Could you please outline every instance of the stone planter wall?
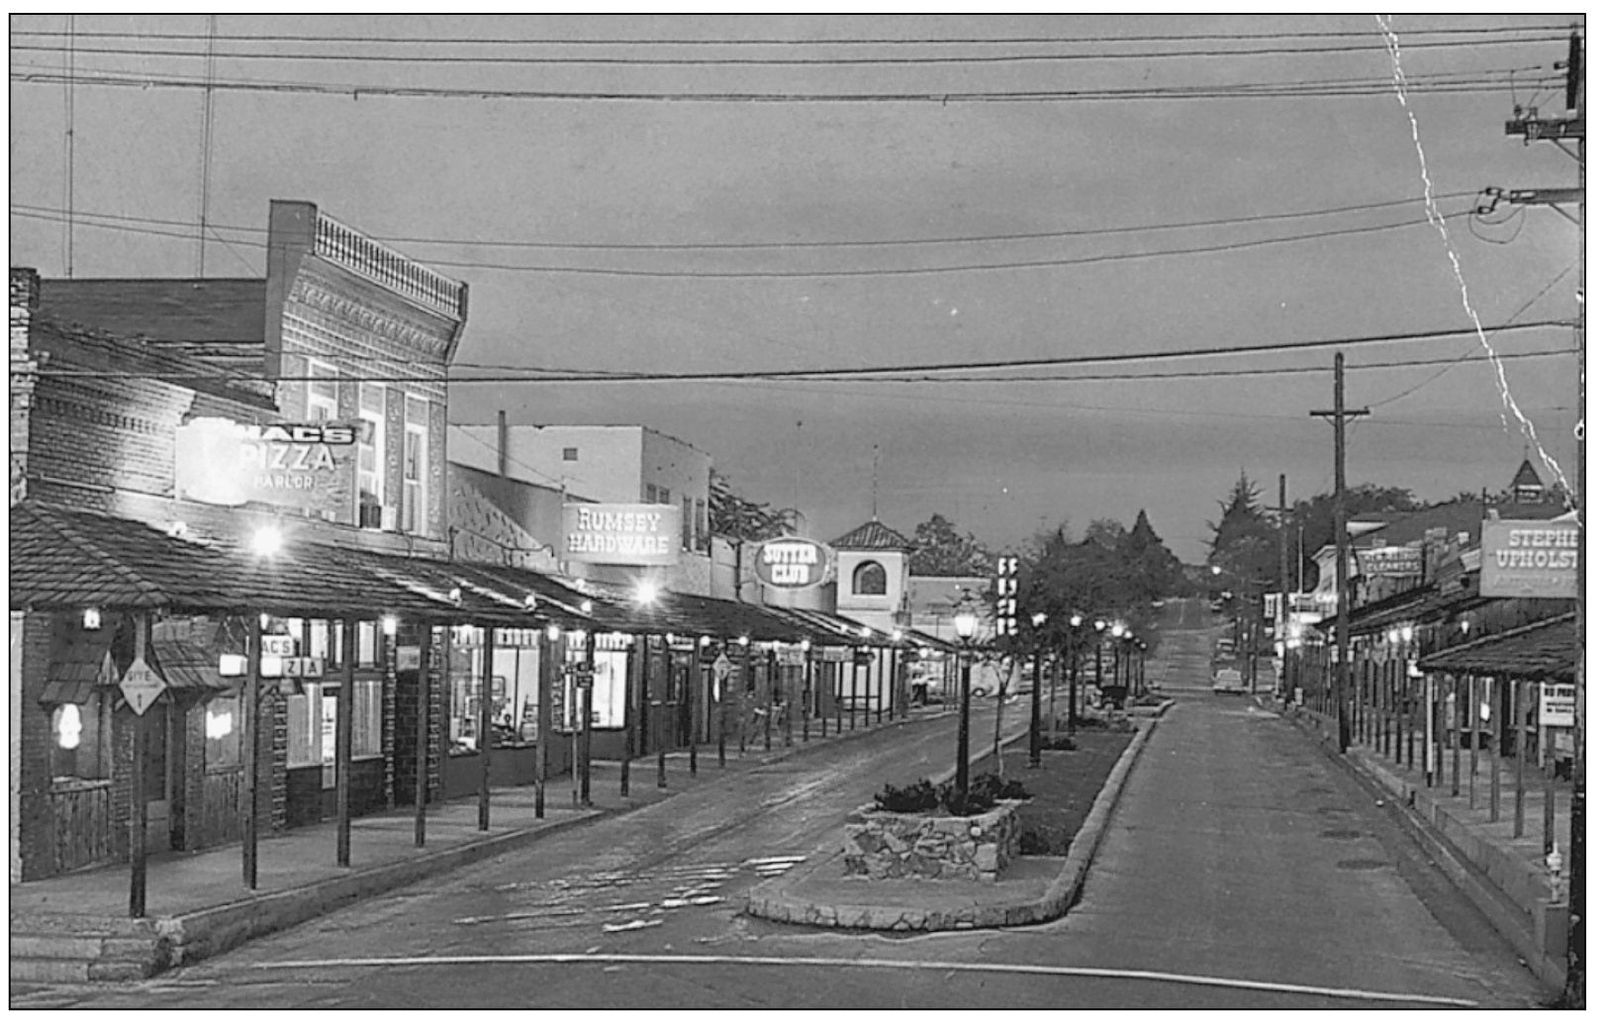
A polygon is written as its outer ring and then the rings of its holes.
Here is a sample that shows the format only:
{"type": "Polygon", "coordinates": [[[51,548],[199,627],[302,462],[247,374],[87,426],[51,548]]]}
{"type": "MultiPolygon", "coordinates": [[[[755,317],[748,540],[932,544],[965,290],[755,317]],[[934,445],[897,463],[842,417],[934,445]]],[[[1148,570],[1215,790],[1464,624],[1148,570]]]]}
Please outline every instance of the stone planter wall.
{"type": "Polygon", "coordinates": [[[878,811],[872,802],[851,813],[845,828],[844,862],[846,875],[882,879],[936,879],[997,880],[1000,872],[1019,854],[1021,826],[1017,809],[1021,801],[1005,800],[984,814],[970,817],[936,816],[878,811]]]}

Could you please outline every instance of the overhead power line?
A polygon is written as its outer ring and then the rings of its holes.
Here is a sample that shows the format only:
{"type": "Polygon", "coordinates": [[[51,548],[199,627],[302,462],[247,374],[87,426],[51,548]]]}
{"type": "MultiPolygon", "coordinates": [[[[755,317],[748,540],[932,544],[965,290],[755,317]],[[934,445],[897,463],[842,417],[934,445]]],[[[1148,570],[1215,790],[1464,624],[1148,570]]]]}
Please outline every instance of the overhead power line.
{"type": "MultiPolygon", "coordinates": [[[[391,45],[580,46],[698,46],[721,47],[768,46],[841,46],[1022,45],[1031,44],[1152,43],[1294,39],[1377,38],[1377,30],[1314,30],[1253,33],[1190,33],[1122,35],[942,36],[701,38],[693,37],[516,37],[340,35],[288,34],[218,34],[219,41],[326,43],[391,45]]],[[[1552,37],[1569,32],[1574,25],[1561,23],[1556,25],[1432,27],[1395,30],[1400,37],[1446,36],[1533,35],[1552,37]]],[[[204,40],[205,34],[176,32],[82,31],[75,34],[84,39],[204,40]]],[[[13,30],[14,37],[60,38],[68,34],[57,30],[13,30]]]]}
{"type": "MultiPolygon", "coordinates": [[[[627,243],[538,241],[506,239],[376,235],[376,240],[395,245],[441,245],[467,247],[592,251],[649,252],[665,251],[782,250],[894,247],[1051,240],[1240,225],[1372,211],[1407,205],[1421,206],[1422,194],[1394,200],[1322,208],[1186,221],[1063,230],[940,237],[850,240],[717,242],[649,242],[627,243]]],[[[88,212],[76,209],[74,216],[120,223],[148,224],[190,230],[195,226],[191,221],[88,212]]],[[[16,215],[43,218],[63,215],[59,208],[12,203],[9,210],[16,215]]],[[[210,223],[208,228],[266,236],[266,227],[228,226],[210,223]]],[[[1438,201],[1472,197],[1483,193],[1473,190],[1437,194],[1438,201]]]]}
{"type": "MultiPolygon", "coordinates": [[[[742,103],[749,104],[992,103],[1065,103],[1070,102],[1317,98],[1394,95],[1394,84],[1372,77],[1319,82],[1283,81],[1231,84],[983,91],[930,89],[914,91],[808,92],[570,90],[376,85],[219,78],[211,86],[217,90],[336,96],[344,98],[416,98],[576,102],[742,103]]],[[[89,71],[66,73],[50,66],[13,64],[10,80],[25,84],[75,84],[106,87],[199,89],[207,86],[194,76],[144,74],[122,71],[89,71]]],[[[1498,69],[1442,79],[1414,75],[1407,84],[1417,94],[1509,93],[1515,88],[1542,90],[1562,82],[1561,73],[1541,70],[1519,79],[1511,69],[1498,69]]]]}
{"type": "MultiPolygon", "coordinates": [[[[837,270],[721,271],[659,270],[553,264],[537,265],[506,264],[481,261],[430,259],[432,267],[526,273],[572,274],[616,277],[691,280],[827,279],[926,275],[946,273],[1036,269],[1129,261],[1142,259],[1228,252],[1264,246],[1364,234],[1422,226],[1422,218],[1414,217],[1385,224],[1313,231],[1297,234],[1176,248],[1058,258],[925,267],[903,267],[837,270]]],[[[111,223],[84,223],[81,217],[79,223],[104,229],[171,237],[189,237],[182,232],[111,223]]],[[[51,215],[17,212],[16,216],[55,222],[60,218],[51,215]]],[[[240,243],[265,248],[265,242],[249,241],[240,243]]]]}
{"type": "MultiPolygon", "coordinates": [[[[499,372],[448,376],[447,383],[646,383],[754,380],[758,381],[855,379],[873,383],[891,375],[922,373],[984,372],[1005,369],[1074,367],[1166,361],[1207,357],[1236,357],[1397,343],[1422,342],[1468,336],[1474,332],[1470,326],[1456,329],[1392,333],[1319,340],[1279,342],[1258,345],[1202,347],[1091,355],[945,363],[765,370],[715,370],[672,373],[626,372],[603,370],[545,370],[512,366],[495,367],[499,372]]],[[[176,382],[207,379],[240,379],[239,374],[179,372],[169,373],[144,373],[46,368],[41,373],[60,377],[157,379],[176,382]]],[[[1540,320],[1485,328],[1486,335],[1550,327],[1573,329],[1574,320],[1540,320]]],[[[360,382],[442,382],[439,375],[398,374],[364,376],[360,382]]],[[[280,376],[276,382],[304,382],[328,377],[280,376]]],[[[1223,375],[1260,375],[1261,369],[1232,371],[1223,375]]],[[[944,382],[933,378],[915,382],[944,382]]],[[[1178,377],[1177,372],[1155,376],[1178,377]]],[[[998,379],[972,382],[1005,382],[998,379]]],[[[1106,377],[1085,377],[1092,381],[1106,377]]]]}
{"type": "MultiPolygon", "coordinates": [[[[1233,48],[1156,49],[1128,52],[1062,53],[1033,52],[1026,53],[912,56],[779,56],[749,57],[539,56],[525,55],[417,54],[291,51],[229,51],[216,54],[219,59],[434,65],[708,67],[870,66],[875,67],[1025,63],[1071,63],[1174,59],[1206,59],[1317,55],[1378,51],[1377,42],[1358,42],[1275,46],[1250,45],[1233,48]]],[[[1567,37],[1557,34],[1530,38],[1499,39],[1481,38],[1417,42],[1403,49],[1480,48],[1532,44],[1557,45],[1567,37]]],[[[190,49],[104,45],[77,49],[83,55],[200,58],[207,54],[190,49]]],[[[65,46],[12,42],[10,48],[15,52],[60,54],[65,46]]]]}

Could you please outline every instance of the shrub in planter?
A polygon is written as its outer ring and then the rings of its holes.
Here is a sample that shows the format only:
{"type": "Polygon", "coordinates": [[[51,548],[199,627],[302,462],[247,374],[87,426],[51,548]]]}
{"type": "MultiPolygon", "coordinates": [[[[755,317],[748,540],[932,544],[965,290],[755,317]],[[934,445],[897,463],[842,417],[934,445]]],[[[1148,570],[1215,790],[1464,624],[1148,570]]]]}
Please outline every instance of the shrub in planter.
{"type": "Polygon", "coordinates": [[[957,792],[952,782],[937,789],[926,779],[901,787],[886,785],[873,801],[878,811],[900,813],[916,813],[933,812],[941,809],[952,815],[963,816],[978,815],[994,807],[999,801],[1008,799],[1023,800],[1031,797],[1020,781],[1003,779],[991,773],[974,778],[965,792],[957,792]]]}
{"type": "Polygon", "coordinates": [[[951,814],[959,816],[971,816],[986,812],[1002,800],[1009,799],[1025,800],[1031,798],[1030,794],[1018,780],[1004,780],[991,772],[975,778],[964,793],[956,791],[952,784],[946,784],[939,792],[940,801],[951,814]]]}
{"type": "Polygon", "coordinates": [[[940,792],[928,780],[924,779],[916,783],[897,788],[891,785],[885,785],[881,793],[875,796],[875,807],[881,811],[900,813],[916,813],[934,810],[939,807],[941,799],[940,792]]]}

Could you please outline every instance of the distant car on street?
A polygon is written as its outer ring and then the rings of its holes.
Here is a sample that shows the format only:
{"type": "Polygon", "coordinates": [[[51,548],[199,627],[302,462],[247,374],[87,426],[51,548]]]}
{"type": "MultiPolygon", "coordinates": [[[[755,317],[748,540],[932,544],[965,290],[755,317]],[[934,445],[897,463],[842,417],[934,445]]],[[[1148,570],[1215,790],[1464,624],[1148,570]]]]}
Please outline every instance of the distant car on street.
{"type": "Polygon", "coordinates": [[[1242,674],[1237,668],[1219,668],[1213,676],[1212,689],[1213,693],[1230,694],[1240,694],[1245,692],[1245,688],[1242,674]]]}

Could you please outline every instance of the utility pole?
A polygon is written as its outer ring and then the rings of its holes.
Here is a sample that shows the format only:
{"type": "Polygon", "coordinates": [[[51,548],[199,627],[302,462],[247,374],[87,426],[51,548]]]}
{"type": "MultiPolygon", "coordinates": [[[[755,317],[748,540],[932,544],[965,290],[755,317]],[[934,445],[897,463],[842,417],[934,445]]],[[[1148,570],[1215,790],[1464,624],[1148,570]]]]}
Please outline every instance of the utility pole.
{"type": "Polygon", "coordinates": [[[1348,410],[1344,402],[1344,353],[1337,352],[1335,356],[1333,409],[1310,411],[1311,416],[1332,419],[1334,432],[1335,467],[1334,524],[1336,555],[1336,658],[1335,670],[1339,736],[1338,747],[1342,755],[1349,749],[1350,733],[1348,693],[1349,685],[1349,550],[1345,502],[1345,428],[1348,418],[1369,415],[1368,409],[1348,410]]]}
{"type": "Polygon", "coordinates": [[[1578,225],[1580,255],[1576,343],[1579,381],[1577,399],[1575,504],[1579,527],[1575,603],[1575,652],[1574,675],[1575,709],[1573,785],[1570,820],[1568,953],[1563,1007],[1581,1010],[1585,1008],[1585,955],[1586,809],[1585,732],[1586,463],[1585,202],[1586,173],[1585,114],[1585,41],[1576,27],[1570,36],[1567,62],[1558,66],[1566,71],[1565,118],[1538,118],[1535,109],[1515,108],[1515,119],[1506,122],[1506,134],[1523,138],[1527,146],[1531,141],[1549,141],[1567,153],[1562,140],[1575,140],[1578,189],[1556,188],[1509,191],[1488,188],[1485,193],[1514,204],[1547,204],[1578,225]],[[1578,202],[1578,219],[1570,217],[1561,205],[1578,202]]]}

